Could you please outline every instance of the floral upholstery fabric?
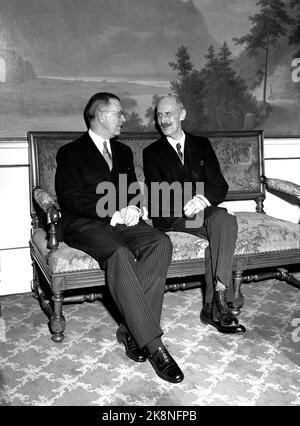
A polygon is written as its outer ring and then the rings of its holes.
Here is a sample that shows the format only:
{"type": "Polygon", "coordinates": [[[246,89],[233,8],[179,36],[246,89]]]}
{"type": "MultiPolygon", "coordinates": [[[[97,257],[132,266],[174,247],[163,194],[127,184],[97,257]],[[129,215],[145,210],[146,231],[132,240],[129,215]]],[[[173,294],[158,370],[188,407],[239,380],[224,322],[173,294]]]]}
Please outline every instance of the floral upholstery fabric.
{"type": "Polygon", "coordinates": [[[39,229],[34,232],[32,239],[33,242],[40,253],[47,261],[50,271],[55,274],[58,273],[63,273],[87,270],[92,270],[99,269],[98,262],[88,255],[82,251],[70,247],[64,242],[60,243],[58,249],[53,252],[49,254],[49,250],[47,248],[47,234],[43,229],[39,229]]]}
{"type": "Polygon", "coordinates": [[[209,138],[219,160],[221,170],[229,186],[229,193],[254,192],[261,192],[260,183],[260,145],[258,137],[254,136],[228,136],[217,136],[209,138]]]}
{"type": "MultiPolygon", "coordinates": [[[[259,213],[243,212],[236,213],[239,229],[235,255],[246,255],[295,249],[300,250],[300,225],[279,219],[259,213]]],[[[60,243],[59,248],[49,255],[47,259],[49,267],[53,273],[61,273],[99,269],[98,263],[87,254],[79,250],[71,248],[64,243],[60,243]]],[[[169,233],[173,246],[172,262],[196,259],[204,259],[205,255],[205,249],[208,243],[203,239],[186,233],[170,232],[169,233]]],[[[40,229],[34,233],[32,240],[42,255],[46,256],[48,253],[45,230],[40,229]]]]}
{"type": "Polygon", "coordinates": [[[238,224],[238,237],[235,254],[242,255],[261,253],[289,250],[300,250],[300,225],[287,221],[275,218],[264,214],[251,212],[239,212],[236,213],[238,224]]]}
{"type": "Polygon", "coordinates": [[[40,188],[36,188],[34,191],[34,195],[33,193],[35,199],[44,212],[47,212],[48,208],[52,206],[54,206],[58,208],[58,205],[56,201],[52,195],[44,190],[40,188]]]}
{"type": "Polygon", "coordinates": [[[172,242],[173,248],[172,261],[180,261],[196,259],[205,259],[205,249],[208,244],[207,240],[198,237],[187,233],[177,232],[168,232],[167,234],[169,235],[172,242]]]}
{"type": "MultiPolygon", "coordinates": [[[[42,137],[37,140],[37,145],[38,168],[37,172],[39,180],[38,185],[50,195],[56,201],[55,183],[56,161],[56,155],[59,148],[63,145],[73,140],[75,136],[75,133],[73,137],[65,136],[63,139],[58,137],[52,139],[48,137],[42,137]]],[[[78,133],[76,136],[79,137],[81,133],[78,133]]]]}

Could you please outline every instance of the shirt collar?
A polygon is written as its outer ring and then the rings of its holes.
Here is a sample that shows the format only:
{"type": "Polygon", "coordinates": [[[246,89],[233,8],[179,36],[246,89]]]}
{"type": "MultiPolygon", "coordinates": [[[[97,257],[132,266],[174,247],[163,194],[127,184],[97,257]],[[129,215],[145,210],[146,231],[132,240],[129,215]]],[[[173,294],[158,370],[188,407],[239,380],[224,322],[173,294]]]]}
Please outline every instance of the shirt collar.
{"type": "Polygon", "coordinates": [[[185,139],[185,134],[183,130],[182,135],[179,139],[176,139],[176,140],[170,137],[167,137],[168,142],[170,143],[173,148],[177,151],[176,145],[179,143],[180,143],[182,151],[183,153],[184,149],[185,139]]]}
{"type": "Polygon", "coordinates": [[[109,138],[107,139],[105,139],[101,136],[97,134],[90,129],[88,131],[89,135],[93,141],[100,152],[103,153],[103,142],[106,140],[107,142],[107,148],[111,155],[111,147],[109,138]]]}

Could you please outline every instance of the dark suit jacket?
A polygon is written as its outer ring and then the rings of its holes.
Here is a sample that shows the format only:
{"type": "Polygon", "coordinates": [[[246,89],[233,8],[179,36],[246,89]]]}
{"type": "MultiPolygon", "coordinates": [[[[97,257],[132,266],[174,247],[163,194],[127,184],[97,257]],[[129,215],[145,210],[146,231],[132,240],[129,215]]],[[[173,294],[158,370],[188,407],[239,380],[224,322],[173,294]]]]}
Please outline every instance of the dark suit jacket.
{"type": "MultiPolygon", "coordinates": [[[[151,206],[151,182],[166,182],[171,185],[174,182],[179,182],[183,185],[185,181],[193,184],[192,196],[197,192],[196,182],[204,182],[204,191],[203,195],[208,199],[211,205],[215,206],[224,201],[228,190],[228,186],[221,172],[218,160],[209,140],[206,138],[196,136],[186,133],[184,153],[184,167],[182,164],[176,152],[164,136],[144,149],[143,154],[143,165],[145,177],[145,182],[148,189],[148,206],[154,225],[162,229],[167,229],[171,227],[174,222],[174,217],[183,217],[183,211],[179,216],[171,205],[169,217],[162,217],[165,215],[161,206],[151,206]]],[[[182,198],[182,206],[189,200],[182,198]]]]}
{"type": "MultiPolygon", "coordinates": [[[[105,195],[96,193],[96,189],[99,183],[106,182],[110,182],[114,184],[116,189],[115,196],[115,210],[119,210],[120,207],[125,207],[125,205],[119,205],[119,175],[124,173],[127,177],[127,186],[123,185],[125,180],[123,177],[122,184],[127,193],[127,189],[130,184],[137,181],[133,163],[133,155],[130,148],[114,139],[110,139],[113,161],[113,168],[111,172],[106,162],[87,132],[78,139],[65,145],[58,150],[57,157],[57,167],[55,179],[56,191],[62,215],[61,224],[61,239],[63,239],[63,231],[71,222],[79,218],[89,218],[109,223],[111,215],[104,217],[99,217],[96,209],[98,200],[105,195]]],[[[128,196],[128,203],[135,194],[128,196]]]]}

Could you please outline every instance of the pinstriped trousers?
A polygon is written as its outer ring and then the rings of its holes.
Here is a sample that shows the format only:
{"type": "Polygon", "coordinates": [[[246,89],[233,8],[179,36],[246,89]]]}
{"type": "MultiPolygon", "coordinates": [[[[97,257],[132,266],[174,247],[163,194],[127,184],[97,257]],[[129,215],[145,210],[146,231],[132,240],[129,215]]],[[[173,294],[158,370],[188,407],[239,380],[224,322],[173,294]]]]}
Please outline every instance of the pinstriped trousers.
{"type": "Polygon", "coordinates": [[[96,220],[81,218],[73,222],[65,229],[64,240],[69,246],[82,250],[98,261],[101,268],[106,271],[106,279],[111,295],[123,318],[126,326],[134,338],[138,346],[142,348],[153,339],[162,335],[163,331],[160,326],[161,315],[167,271],[171,261],[172,251],[172,245],[169,237],[162,232],[148,225],[142,220],[135,226],[116,225],[115,227],[96,220]]]}

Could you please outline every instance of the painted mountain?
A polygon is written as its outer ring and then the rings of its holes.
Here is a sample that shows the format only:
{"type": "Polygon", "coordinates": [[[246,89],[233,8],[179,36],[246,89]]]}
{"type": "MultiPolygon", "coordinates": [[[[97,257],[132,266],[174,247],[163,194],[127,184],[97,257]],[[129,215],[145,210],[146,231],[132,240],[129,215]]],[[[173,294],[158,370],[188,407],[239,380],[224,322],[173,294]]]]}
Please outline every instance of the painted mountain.
{"type": "Polygon", "coordinates": [[[170,77],[169,61],[173,60],[178,47],[182,45],[187,46],[195,65],[200,67],[205,60],[204,56],[210,43],[217,48],[218,44],[208,30],[203,16],[192,0],[184,1],[178,0],[52,0],[0,0],[0,34],[4,48],[13,48],[17,54],[32,64],[37,74],[47,76],[91,76],[100,75],[152,78],[170,77]]]}

